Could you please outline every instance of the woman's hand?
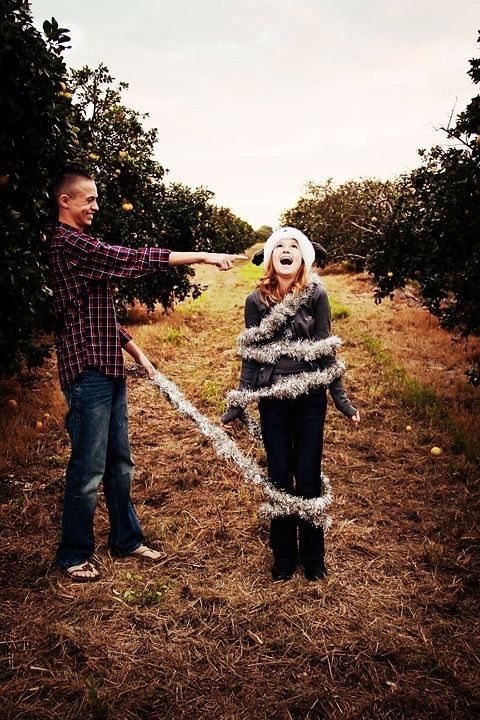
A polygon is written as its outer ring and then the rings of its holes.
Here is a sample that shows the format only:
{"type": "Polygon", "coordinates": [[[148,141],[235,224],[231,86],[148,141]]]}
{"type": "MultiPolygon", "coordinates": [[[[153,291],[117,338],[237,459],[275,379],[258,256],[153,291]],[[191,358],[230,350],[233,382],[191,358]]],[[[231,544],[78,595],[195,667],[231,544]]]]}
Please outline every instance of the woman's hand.
{"type": "Polygon", "coordinates": [[[242,407],[230,405],[220,419],[223,425],[227,425],[235,420],[239,419],[243,415],[244,411],[242,407]]]}
{"type": "Polygon", "coordinates": [[[355,414],[349,418],[350,422],[356,426],[360,423],[360,414],[358,410],[357,410],[355,414]]]}

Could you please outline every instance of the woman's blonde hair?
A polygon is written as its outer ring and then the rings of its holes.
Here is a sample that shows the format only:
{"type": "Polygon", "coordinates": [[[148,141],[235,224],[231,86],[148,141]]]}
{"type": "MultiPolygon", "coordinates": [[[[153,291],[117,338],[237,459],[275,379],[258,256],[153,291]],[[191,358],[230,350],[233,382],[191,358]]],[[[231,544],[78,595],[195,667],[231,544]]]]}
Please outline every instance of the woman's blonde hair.
{"type": "MultiPolygon", "coordinates": [[[[277,276],[273,267],[272,257],[270,257],[267,262],[266,266],[264,270],[264,274],[257,283],[257,289],[259,290],[262,301],[268,306],[272,306],[281,301],[283,296],[280,294],[277,276]]],[[[296,275],[289,292],[297,294],[303,290],[309,283],[309,274],[306,269],[305,264],[302,259],[302,263],[296,275]]]]}

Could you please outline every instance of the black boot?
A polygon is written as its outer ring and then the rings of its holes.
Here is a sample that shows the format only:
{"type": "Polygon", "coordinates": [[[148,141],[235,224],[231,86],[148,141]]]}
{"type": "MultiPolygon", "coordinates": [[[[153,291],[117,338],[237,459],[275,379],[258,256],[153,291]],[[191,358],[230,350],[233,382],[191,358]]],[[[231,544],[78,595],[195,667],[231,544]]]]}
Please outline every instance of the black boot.
{"type": "Polygon", "coordinates": [[[318,527],[301,519],[299,522],[299,540],[300,556],[303,561],[305,578],[310,581],[317,581],[326,577],[326,570],[324,560],[325,549],[324,548],[324,532],[323,527],[318,527]]]}
{"type": "Polygon", "coordinates": [[[306,579],[310,581],[315,582],[325,578],[327,574],[327,572],[323,561],[304,561],[304,574],[306,579]]]}
{"type": "Polygon", "coordinates": [[[297,564],[297,518],[294,516],[285,516],[272,519],[270,527],[270,546],[273,552],[274,562],[272,569],[272,579],[285,581],[291,579],[297,564]]]}
{"type": "Polygon", "coordinates": [[[295,566],[287,565],[278,562],[274,562],[272,569],[272,579],[275,581],[287,581],[291,579],[295,570],[295,566]]]}

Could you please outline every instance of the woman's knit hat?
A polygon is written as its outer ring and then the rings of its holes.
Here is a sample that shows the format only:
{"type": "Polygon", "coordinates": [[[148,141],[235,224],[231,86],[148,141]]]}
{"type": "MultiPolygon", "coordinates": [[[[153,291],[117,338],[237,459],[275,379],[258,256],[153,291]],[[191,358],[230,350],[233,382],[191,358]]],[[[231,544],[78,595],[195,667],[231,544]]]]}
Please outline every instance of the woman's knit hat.
{"type": "Polygon", "coordinates": [[[327,261],[328,254],[324,248],[318,243],[314,241],[310,242],[306,236],[300,231],[294,228],[284,227],[274,232],[267,240],[263,248],[255,252],[252,258],[252,263],[258,266],[263,262],[269,259],[274,248],[279,239],[286,238],[296,239],[299,243],[303,259],[308,270],[314,261],[318,267],[324,267],[327,261]],[[312,252],[308,250],[310,245],[313,249],[314,255],[314,260],[310,260],[312,252]],[[269,247],[267,252],[267,245],[269,247]]]}
{"type": "Polygon", "coordinates": [[[297,240],[307,272],[315,260],[315,251],[313,246],[309,239],[298,229],[290,227],[282,227],[271,234],[267,240],[263,249],[263,261],[265,266],[278,242],[287,239],[297,240]]]}

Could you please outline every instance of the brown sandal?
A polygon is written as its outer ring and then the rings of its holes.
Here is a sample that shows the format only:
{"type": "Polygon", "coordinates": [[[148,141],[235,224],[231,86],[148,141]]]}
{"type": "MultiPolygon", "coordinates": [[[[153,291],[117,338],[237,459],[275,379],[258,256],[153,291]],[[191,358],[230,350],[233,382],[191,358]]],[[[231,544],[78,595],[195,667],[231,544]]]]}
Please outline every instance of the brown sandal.
{"type": "Polygon", "coordinates": [[[154,562],[165,558],[166,554],[153,549],[148,547],[149,546],[141,545],[138,547],[129,554],[133,557],[154,562]],[[150,553],[153,553],[157,555],[156,557],[151,557],[150,553]]]}
{"type": "Polygon", "coordinates": [[[101,579],[101,575],[99,573],[95,575],[87,576],[83,576],[75,575],[75,573],[80,572],[87,572],[94,573],[96,569],[90,562],[86,562],[80,565],[72,566],[65,568],[61,568],[61,572],[73,582],[82,583],[95,582],[101,579]]]}

